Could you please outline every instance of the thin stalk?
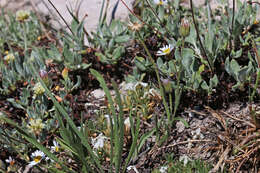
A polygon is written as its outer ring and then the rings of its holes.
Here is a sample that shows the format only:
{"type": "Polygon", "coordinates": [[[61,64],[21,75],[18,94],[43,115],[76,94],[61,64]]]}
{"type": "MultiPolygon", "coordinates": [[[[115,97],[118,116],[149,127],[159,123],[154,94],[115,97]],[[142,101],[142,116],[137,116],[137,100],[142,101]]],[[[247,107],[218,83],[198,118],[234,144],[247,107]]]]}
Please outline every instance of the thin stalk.
{"type": "Polygon", "coordinates": [[[156,135],[156,142],[158,142],[160,138],[160,134],[159,131],[160,133],[159,128],[160,125],[158,121],[160,120],[158,120],[158,116],[156,113],[155,117],[155,121],[156,135]]]}
{"type": "MultiPolygon", "coordinates": [[[[163,23],[160,19],[158,15],[156,13],[154,9],[151,5],[148,0],[146,0],[147,3],[149,7],[152,11],[154,15],[158,20],[160,25],[163,25],[163,23]]],[[[166,33],[170,33],[170,32],[167,27],[164,27],[164,28],[166,31],[166,33]]],[[[173,36],[171,37],[174,37],[175,41],[177,39],[173,36]]]]}
{"type": "Polygon", "coordinates": [[[22,24],[23,28],[24,42],[24,55],[27,50],[28,48],[27,36],[26,33],[27,33],[26,31],[26,27],[24,21],[22,24]]]}
{"type": "Polygon", "coordinates": [[[172,93],[169,93],[169,97],[170,111],[171,115],[173,111],[172,95],[172,93]]]}
{"type": "Polygon", "coordinates": [[[48,1],[58,14],[65,24],[72,34],[74,35],[74,34],[72,30],[66,21],[58,10],[55,6],[51,1],[52,0],[48,0],[48,1]]]}
{"type": "MultiPolygon", "coordinates": [[[[162,84],[160,79],[158,67],[157,66],[149,51],[147,47],[143,41],[139,32],[137,32],[140,39],[139,39],[145,50],[149,58],[152,63],[155,70],[156,75],[158,83],[159,83],[160,93],[162,97],[163,100],[163,104],[165,108],[167,116],[168,121],[170,121],[171,117],[170,111],[168,105],[166,101],[164,92],[162,84]]],[[[169,124],[170,126],[172,125],[170,124],[169,124]]]]}
{"type": "MultiPolygon", "coordinates": [[[[137,149],[137,143],[139,134],[140,126],[140,116],[137,116],[136,128],[135,128],[134,132],[134,136],[132,136],[133,140],[133,141],[130,148],[128,156],[125,162],[125,164],[123,168],[123,172],[125,172],[128,164],[129,163],[131,158],[133,154],[137,149]]],[[[134,126],[132,123],[131,128],[131,129],[135,127],[134,126]]]]}
{"type": "MultiPolygon", "coordinates": [[[[178,70],[176,75],[177,77],[177,89],[175,89],[175,102],[173,116],[174,118],[175,116],[177,111],[178,105],[179,107],[179,102],[181,90],[180,85],[180,75],[182,74],[180,74],[182,70],[182,65],[181,65],[179,70],[178,70]]],[[[177,66],[175,61],[174,60],[174,65],[177,71],[177,66]]],[[[169,121],[173,121],[173,118],[172,119],[169,121]]],[[[181,64],[181,63],[182,62],[178,63],[181,64]]],[[[182,56],[182,53],[181,54],[182,56]]]]}
{"type": "Polygon", "coordinates": [[[211,71],[213,72],[213,64],[209,59],[207,55],[204,47],[200,38],[199,32],[197,24],[195,20],[193,8],[193,2],[194,1],[190,0],[190,5],[192,16],[193,21],[195,28],[198,40],[199,40],[199,43],[202,50],[203,56],[205,58],[209,65],[211,71]]]}
{"type": "Polygon", "coordinates": [[[125,0],[120,0],[123,4],[133,16],[135,16],[138,20],[142,22],[142,24],[144,24],[151,28],[152,30],[157,32],[158,33],[163,37],[166,42],[167,40],[167,38],[157,29],[147,23],[141,19],[142,18],[138,16],[133,12],[134,11],[130,9],[124,1],[125,0]]]}
{"type": "MultiPolygon", "coordinates": [[[[234,23],[235,9],[235,0],[233,0],[233,9],[232,13],[233,11],[232,16],[231,27],[230,31],[230,35],[229,42],[231,50],[234,49],[232,47],[234,46],[232,46],[233,32],[234,23]]],[[[230,52],[231,54],[231,51],[230,52]]]]}
{"type": "Polygon", "coordinates": [[[257,75],[255,84],[253,90],[252,94],[250,96],[249,102],[252,103],[257,89],[259,82],[260,74],[260,70],[258,67],[257,71],[257,75]]]}
{"type": "Polygon", "coordinates": [[[260,5],[260,2],[252,1],[254,2],[249,1],[246,3],[252,4],[250,5],[255,4],[260,5]]]}
{"type": "Polygon", "coordinates": [[[231,32],[233,32],[234,21],[235,11],[235,0],[233,0],[233,10],[232,19],[231,32]]]}
{"type": "Polygon", "coordinates": [[[260,67],[260,55],[258,53],[258,49],[257,51],[256,45],[253,39],[252,41],[253,51],[255,52],[257,64],[259,69],[260,67]]]}
{"type": "Polygon", "coordinates": [[[161,25],[162,23],[162,22],[159,17],[156,13],[154,9],[150,4],[148,0],[146,0],[147,3],[149,7],[152,11],[154,15],[158,20],[161,25]]]}

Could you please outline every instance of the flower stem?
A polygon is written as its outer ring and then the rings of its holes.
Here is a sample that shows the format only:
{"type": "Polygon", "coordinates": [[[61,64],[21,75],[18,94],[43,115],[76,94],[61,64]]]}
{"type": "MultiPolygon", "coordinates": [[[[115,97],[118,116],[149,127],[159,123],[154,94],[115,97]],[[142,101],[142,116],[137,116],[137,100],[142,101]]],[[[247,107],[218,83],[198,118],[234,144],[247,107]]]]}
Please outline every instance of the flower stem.
{"type": "Polygon", "coordinates": [[[162,84],[160,79],[158,67],[157,66],[149,51],[147,47],[142,39],[142,38],[139,32],[137,32],[137,33],[139,37],[139,39],[145,50],[149,58],[153,65],[153,67],[155,70],[156,75],[158,83],[159,83],[160,93],[162,97],[163,101],[163,104],[165,108],[166,112],[169,125],[170,127],[171,125],[170,121],[171,119],[171,114],[169,108],[169,107],[166,101],[164,92],[162,84]]]}

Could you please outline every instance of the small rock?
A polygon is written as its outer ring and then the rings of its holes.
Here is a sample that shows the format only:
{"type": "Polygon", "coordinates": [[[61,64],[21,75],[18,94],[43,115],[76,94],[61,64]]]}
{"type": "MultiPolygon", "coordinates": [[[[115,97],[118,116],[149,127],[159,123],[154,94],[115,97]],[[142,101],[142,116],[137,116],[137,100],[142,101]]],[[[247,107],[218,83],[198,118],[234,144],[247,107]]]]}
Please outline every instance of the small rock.
{"type": "Polygon", "coordinates": [[[176,126],[178,133],[182,133],[185,129],[185,125],[180,121],[179,120],[176,124],[176,126]]]}
{"type": "Polygon", "coordinates": [[[105,92],[101,89],[97,89],[91,92],[91,96],[95,97],[95,99],[99,99],[103,100],[105,97],[105,92]]]}

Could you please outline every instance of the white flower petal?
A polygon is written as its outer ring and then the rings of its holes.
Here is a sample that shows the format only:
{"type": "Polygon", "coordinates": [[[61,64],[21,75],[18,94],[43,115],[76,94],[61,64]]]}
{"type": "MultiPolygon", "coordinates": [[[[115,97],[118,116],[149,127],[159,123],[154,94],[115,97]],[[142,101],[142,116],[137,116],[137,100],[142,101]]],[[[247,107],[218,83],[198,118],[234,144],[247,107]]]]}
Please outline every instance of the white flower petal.
{"type": "Polygon", "coordinates": [[[173,49],[173,47],[170,43],[169,45],[163,46],[163,47],[159,49],[159,52],[158,50],[156,55],[159,56],[166,55],[170,54],[173,49]]]}

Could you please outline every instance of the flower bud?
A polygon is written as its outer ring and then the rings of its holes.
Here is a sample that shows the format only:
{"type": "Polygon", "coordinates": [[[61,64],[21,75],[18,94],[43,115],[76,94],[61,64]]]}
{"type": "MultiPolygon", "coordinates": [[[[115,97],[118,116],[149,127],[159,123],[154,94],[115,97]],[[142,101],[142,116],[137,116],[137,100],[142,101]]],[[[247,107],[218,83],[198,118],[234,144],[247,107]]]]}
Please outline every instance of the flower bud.
{"type": "Polygon", "coordinates": [[[68,80],[68,73],[69,69],[66,67],[65,67],[62,72],[62,77],[65,79],[63,80],[68,80]]]}
{"type": "Polygon", "coordinates": [[[131,128],[130,119],[128,116],[124,121],[124,132],[126,136],[129,136],[131,131],[131,128]]]}
{"type": "Polygon", "coordinates": [[[181,25],[179,30],[179,34],[183,37],[187,37],[189,35],[190,31],[190,25],[189,20],[188,20],[185,18],[184,17],[181,21],[181,25]]]}
{"type": "Polygon", "coordinates": [[[49,86],[50,85],[49,76],[48,78],[48,73],[44,70],[40,70],[39,74],[41,78],[44,82],[46,86],[49,86]]]}
{"type": "Polygon", "coordinates": [[[171,93],[172,91],[172,87],[171,83],[169,79],[162,79],[162,83],[164,87],[166,93],[171,93]]]}

